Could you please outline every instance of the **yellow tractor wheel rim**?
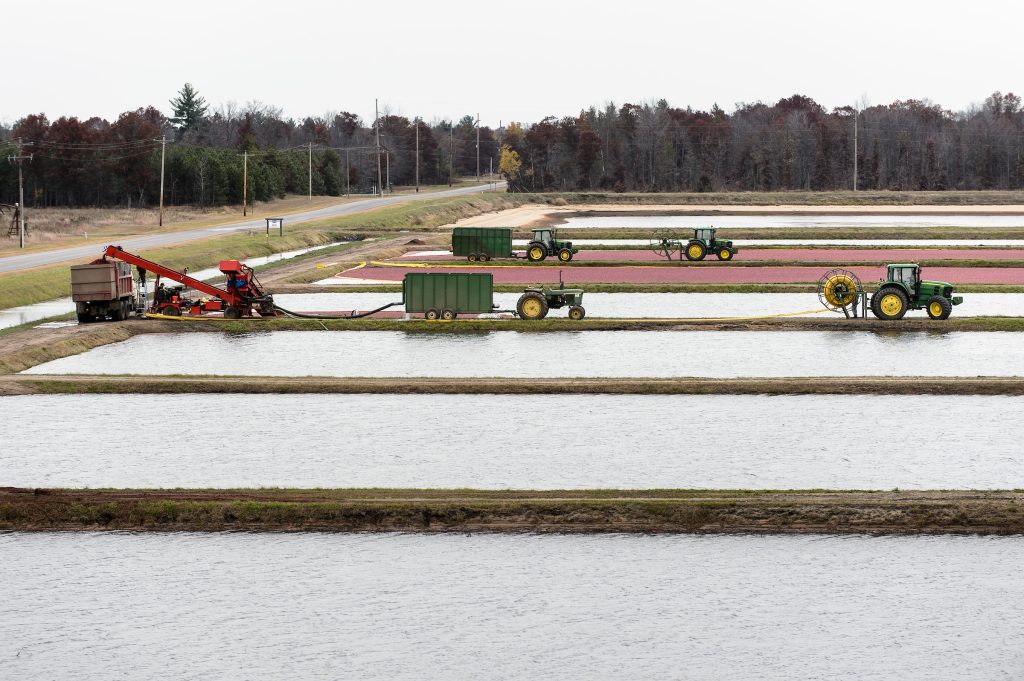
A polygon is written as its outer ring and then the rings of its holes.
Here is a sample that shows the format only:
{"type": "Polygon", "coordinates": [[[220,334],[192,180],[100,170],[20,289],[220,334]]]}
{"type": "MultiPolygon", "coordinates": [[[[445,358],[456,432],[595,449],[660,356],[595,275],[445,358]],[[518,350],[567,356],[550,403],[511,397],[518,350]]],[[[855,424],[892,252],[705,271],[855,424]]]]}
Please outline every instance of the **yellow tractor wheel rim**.
{"type": "Polygon", "coordinates": [[[576,319],[580,318],[580,311],[576,309],[574,309],[570,311],[570,316],[572,319],[576,319]]]}
{"type": "Polygon", "coordinates": [[[722,260],[726,260],[730,259],[731,255],[730,251],[726,249],[723,249],[720,253],[719,255],[722,260]]]}
{"type": "Polygon", "coordinates": [[[852,278],[846,275],[837,275],[830,278],[826,283],[824,287],[824,295],[829,304],[838,307],[844,307],[851,304],[854,300],[856,296],[856,285],[852,278]]]}
{"type": "Polygon", "coordinates": [[[535,247],[530,250],[530,257],[533,259],[540,259],[543,255],[542,249],[538,247],[535,247]]]}
{"type": "Polygon", "coordinates": [[[701,246],[695,244],[688,247],[688,254],[694,258],[698,258],[702,255],[703,249],[701,246]]]}
{"type": "Polygon", "coordinates": [[[883,296],[880,303],[881,310],[887,315],[892,316],[899,314],[903,307],[903,303],[898,295],[891,293],[883,296]]]}
{"type": "Polygon", "coordinates": [[[530,298],[525,301],[524,302],[522,307],[524,316],[530,318],[535,318],[540,316],[542,309],[541,302],[536,298],[530,298]]]}
{"type": "Polygon", "coordinates": [[[571,255],[569,252],[565,251],[559,253],[559,259],[563,261],[567,261],[570,259],[571,255]]]}
{"type": "Polygon", "coordinates": [[[938,301],[930,303],[929,309],[933,317],[937,317],[941,315],[943,311],[942,306],[938,301]]]}

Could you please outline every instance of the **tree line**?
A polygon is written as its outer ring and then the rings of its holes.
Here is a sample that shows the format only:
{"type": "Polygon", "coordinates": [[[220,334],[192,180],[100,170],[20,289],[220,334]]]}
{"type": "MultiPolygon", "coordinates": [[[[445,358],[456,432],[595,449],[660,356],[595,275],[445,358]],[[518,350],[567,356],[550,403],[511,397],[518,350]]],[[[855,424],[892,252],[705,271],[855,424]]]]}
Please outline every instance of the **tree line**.
{"type": "Polygon", "coordinates": [[[673,108],[663,99],[655,104],[594,107],[574,117],[548,118],[527,126],[512,123],[504,132],[500,166],[513,191],[565,191],[599,189],[618,191],[712,191],[835,190],[854,188],[854,153],[856,157],[857,188],[882,190],[1017,189],[1024,187],[1024,117],[1019,96],[995,92],[979,106],[955,113],[927,101],[909,100],[883,105],[826,109],[808,97],[797,95],[771,103],[739,104],[731,114],[716,106],[709,111],[673,108]]]}
{"type": "MultiPolygon", "coordinates": [[[[62,117],[51,121],[42,113],[27,115],[10,126],[0,126],[0,151],[5,157],[19,147],[34,158],[23,164],[28,206],[152,206],[159,200],[161,140],[166,139],[165,203],[211,206],[242,202],[243,156],[247,158],[249,199],[262,201],[308,190],[311,175],[314,194],[366,193],[377,190],[379,157],[383,184],[412,185],[418,173],[420,184],[447,184],[452,177],[474,176],[479,168],[484,175],[492,168],[509,181],[509,191],[712,191],[833,190],[854,188],[854,154],[858,189],[1019,189],[1024,187],[1024,113],[1019,96],[995,92],[980,105],[956,113],[927,101],[909,100],[883,105],[827,109],[806,96],[796,95],[771,103],[739,104],[731,114],[716,106],[708,111],[670,107],[667,102],[596,106],[572,116],[511,124],[499,130],[479,125],[473,116],[428,122],[386,112],[379,117],[380,155],[375,124],[345,110],[299,120],[284,116],[280,109],[260,103],[211,107],[187,84],[170,103],[170,116],[151,106],[123,113],[113,122],[100,118],[62,117]]],[[[0,203],[17,200],[17,168],[0,162],[0,203]]]]}

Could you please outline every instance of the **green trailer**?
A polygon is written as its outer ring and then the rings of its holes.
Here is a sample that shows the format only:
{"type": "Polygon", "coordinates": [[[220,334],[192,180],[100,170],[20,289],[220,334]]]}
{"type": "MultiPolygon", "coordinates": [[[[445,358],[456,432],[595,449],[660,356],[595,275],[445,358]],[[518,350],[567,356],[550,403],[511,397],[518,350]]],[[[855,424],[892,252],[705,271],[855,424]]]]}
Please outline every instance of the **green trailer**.
{"type": "Polygon", "coordinates": [[[403,301],[406,313],[422,313],[426,319],[454,319],[460,314],[481,314],[495,311],[493,299],[493,275],[488,273],[407,273],[403,281],[403,301]]]}
{"type": "Polygon", "coordinates": [[[513,230],[509,228],[458,227],[453,229],[452,238],[452,252],[455,256],[468,258],[469,261],[488,261],[493,258],[510,258],[515,257],[512,250],[512,240],[513,230]]]}

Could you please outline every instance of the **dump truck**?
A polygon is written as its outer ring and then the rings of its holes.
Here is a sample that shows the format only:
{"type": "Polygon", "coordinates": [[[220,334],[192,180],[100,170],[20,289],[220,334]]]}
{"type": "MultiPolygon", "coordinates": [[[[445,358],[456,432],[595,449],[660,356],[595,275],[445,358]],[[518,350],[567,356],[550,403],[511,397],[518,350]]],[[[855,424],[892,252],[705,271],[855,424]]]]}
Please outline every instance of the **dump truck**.
{"type": "MultiPolygon", "coordinates": [[[[507,228],[458,227],[453,229],[451,253],[458,257],[465,257],[471,262],[486,262],[494,258],[520,258],[524,256],[513,250],[513,229],[507,228]]],[[[533,230],[524,257],[531,262],[541,261],[549,257],[556,257],[563,262],[569,262],[580,249],[573,247],[572,242],[556,239],[554,231],[549,228],[539,228],[533,230]]]]}
{"type": "Polygon", "coordinates": [[[87,264],[71,266],[72,299],[75,303],[78,321],[84,324],[109,318],[115,321],[127,319],[136,308],[132,273],[130,263],[100,259],[87,264]]]}

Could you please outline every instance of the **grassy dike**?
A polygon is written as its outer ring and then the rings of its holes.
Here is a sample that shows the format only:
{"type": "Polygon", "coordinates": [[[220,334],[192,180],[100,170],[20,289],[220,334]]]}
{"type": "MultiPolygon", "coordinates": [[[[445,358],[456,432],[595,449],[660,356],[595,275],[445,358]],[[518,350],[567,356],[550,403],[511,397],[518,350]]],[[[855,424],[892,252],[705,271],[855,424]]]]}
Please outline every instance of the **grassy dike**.
{"type": "Polygon", "coordinates": [[[159,531],[340,532],[395,531],[399,532],[732,533],[792,534],[803,533],[856,534],[1024,534],[1024,491],[974,492],[942,491],[919,492],[688,490],[602,490],[502,491],[416,489],[326,490],[272,489],[228,490],[80,490],[0,488],[0,530],[31,531],[159,531]]]}
{"type": "Polygon", "coordinates": [[[532,197],[532,202],[556,201],[568,204],[671,205],[762,205],[767,207],[782,205],[809,205],[832,206],[836,205],[879,206],[977,206],[1024,205],[1024,191],[870,191],[848,191],[712,192],[646,193],[585,192],[533,194],[523,194],[518,196],[532,197]]]}
{"type": "MultiPolygon", "coordinates": [[[[470,196],[430,199],[391,206],[344,217],[298,224],[289,228],[284,237],[269,237],[258,231],[252,237],[244,231],[163,248],[141,251],[141,255],[176,269],[188,268],[192,271],[213,266],[226,257],[244,259],[352,239],[358,235],[385,230],[395,231],[439,226],[459,219],[514,206],[504,194],[495,193],[470,196]]],[[[67,264],[21,272],[0,274],[0,309],[32,304],[70,295],[70,277],[67,264]]],[[[102,247],[97,246],[96,257],[101,255],[102,247]]]]}

